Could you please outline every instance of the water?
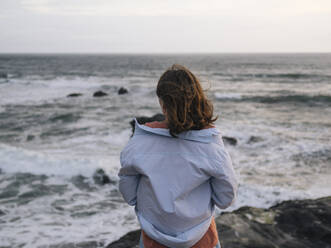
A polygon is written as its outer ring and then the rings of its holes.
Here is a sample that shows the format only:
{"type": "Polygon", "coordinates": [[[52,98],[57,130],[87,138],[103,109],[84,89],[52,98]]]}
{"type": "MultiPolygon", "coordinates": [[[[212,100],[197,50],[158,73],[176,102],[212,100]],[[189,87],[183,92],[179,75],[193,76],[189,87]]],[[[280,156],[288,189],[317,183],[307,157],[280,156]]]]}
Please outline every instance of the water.
{"type": "Polygon", "coordinates": [[[86,244],[93,247],[102,247],[129,231],[139,227],[133,209],[124,203],[118,191],[119,154],[131,135],[130,122],[134,116],[151,115],[160,112],[155,92],[156,82],[163,71],[174,62],[188,66],[200,79],[214,105],[215,113],[219,118],[216,123],[223,135],[236,138],[238,142],[236,146],[227,145],[240,182],[238,200],[230,211],[245,205],[260,207],[268,207],[284,200],[293,199],[314,198],[331,195],[330,181],[331,175],[331,54],[227,54],[207,55],[0,55],[0,246],[21,247],[59,247],[65,244],[69,247],[86,244]],[[111,184],[99,185],[94,181],[93,174],[101,167],[111,179],[111,184]],[[109,94],[105,97],[93,98],[93,93],[99,89],[109,94]],[[129,94],[118,95],[117,91],[121,86],[129,89],[129,94]],[[73,98],[65,97],[71,93],[82,93],[82,96],[73,98]]]}

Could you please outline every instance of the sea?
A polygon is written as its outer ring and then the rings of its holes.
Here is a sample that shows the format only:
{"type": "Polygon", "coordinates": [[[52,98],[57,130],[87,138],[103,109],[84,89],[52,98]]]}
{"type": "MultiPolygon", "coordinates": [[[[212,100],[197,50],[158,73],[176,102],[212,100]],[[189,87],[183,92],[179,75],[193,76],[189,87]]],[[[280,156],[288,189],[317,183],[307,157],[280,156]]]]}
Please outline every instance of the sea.
{"type": "MultiPolygon", "coordinates": [[[[150,116],[161,112],[155,91],[158,79],[167,68],[176,63],[186,66],[199,78],[207,96],[214,103],[214,114],[219,117],[215,124],[223,136],[230,137],[238,142],[234,145],[226,142],[226,147],[231,156],[239,183],[238,195],[235,204],[225,211],[233,211],[243,206],[266,208],[287,200],[298,199],[312,199],[331,195],[331,54],[283,54],[92,54],[0,54],[0,247],[103,247],[130,231],[140,228],[133,209],[124,202],[118,189],[119,154],[132,135],[130,121],[137,116],[150,116]],[[109,182],[104,184],[96,179],[96,171],[103,171],[109,182]],[[103,97],[93,97],[93,93],[100,90],[108,94],[103,97]],[[129,93],[119,95],[118,90],[123,86],[129,93]],[[80,93],[78,97],[67,97],[73,93],[80,93]]],[[[221,214],[221,210],[217,209],[216,214],[221,214]]]]}

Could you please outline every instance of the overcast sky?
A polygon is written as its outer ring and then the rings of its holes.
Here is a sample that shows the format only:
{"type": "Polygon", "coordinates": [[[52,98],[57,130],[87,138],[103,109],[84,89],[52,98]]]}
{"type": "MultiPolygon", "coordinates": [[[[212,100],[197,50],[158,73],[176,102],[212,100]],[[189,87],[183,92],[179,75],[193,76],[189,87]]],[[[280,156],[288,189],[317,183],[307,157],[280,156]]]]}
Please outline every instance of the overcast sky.
{"type": "Polygon", "coordinates": [[[243,52],[331,52],[331,0],[196,0],[0,0],[0,53],[71,53],[160,53],[243,52]]]}

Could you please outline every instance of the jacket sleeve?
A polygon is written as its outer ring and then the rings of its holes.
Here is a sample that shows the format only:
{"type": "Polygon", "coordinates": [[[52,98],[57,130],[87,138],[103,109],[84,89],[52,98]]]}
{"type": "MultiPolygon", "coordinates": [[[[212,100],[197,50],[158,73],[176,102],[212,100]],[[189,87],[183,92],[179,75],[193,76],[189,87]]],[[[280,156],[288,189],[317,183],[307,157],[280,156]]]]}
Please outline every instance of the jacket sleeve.
{"type": "Polygon", "coordinates": [[[137,201],[137,190],[140,178],[140,175],[133,164],[133,157],[129,155],[131,154],[125,149],[121,152],[120,158],[121,168],[118,174],[119,178],[119,189],[124,199],[128,204],[133,206],[136,205],[137,201]]]}
{"type": "Polygon", "coordinates": [[[232,165],[232,161],[227,151],[223,150],[221,154],[221,159],[214,164],[214,172],[211,178],[212,199],[219,208],[224,209],[230,206],[234,201],[236,197],[238,185],[235,173],[232,165]]]}

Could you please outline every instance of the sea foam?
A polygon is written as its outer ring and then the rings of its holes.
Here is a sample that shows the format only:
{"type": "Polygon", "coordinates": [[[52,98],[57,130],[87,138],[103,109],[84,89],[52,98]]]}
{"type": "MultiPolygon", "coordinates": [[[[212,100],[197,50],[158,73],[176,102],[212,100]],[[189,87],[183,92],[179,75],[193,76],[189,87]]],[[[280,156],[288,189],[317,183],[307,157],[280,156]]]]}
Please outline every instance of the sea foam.
{"type": "Polygon", "coordinates": [[[237,93],[225,93],[215,92],[214,95],[216,99],[222,100],[225,99],[223,100],[230,99],[240,99],[242,98],[241,94],[237,93]]]}
{"type": "Polygon", "coordinates": [[[67,177],[70,177],[78,174],[84,176],[89,177],[99,168],[109,171],[119,166],[118,158],[110,156],[108,159],[102,158],[101,159],[95,158],[83,158],[75,157],[69,154],[66,156],[60,155],[62,156],[53,155],[48,152],[44,152],[34,151],[23,148],[0,144],[0,167],[3,172],[8,173],[15,173],[19,172],[37,174],[51,175],[59,175],[67,177]],[[112,166],[108,165],[112,164],[112,166]]]}

